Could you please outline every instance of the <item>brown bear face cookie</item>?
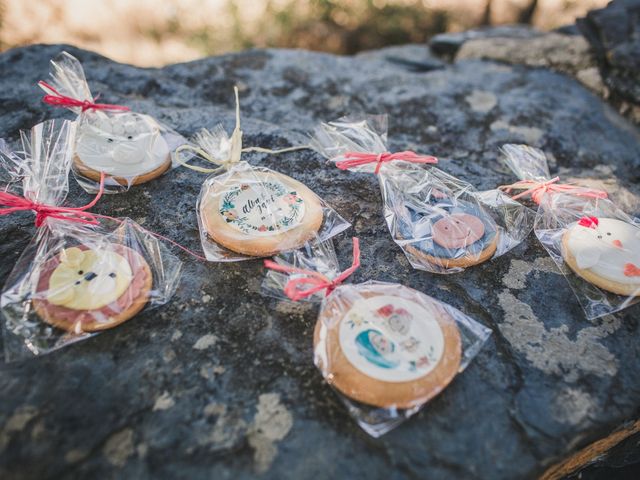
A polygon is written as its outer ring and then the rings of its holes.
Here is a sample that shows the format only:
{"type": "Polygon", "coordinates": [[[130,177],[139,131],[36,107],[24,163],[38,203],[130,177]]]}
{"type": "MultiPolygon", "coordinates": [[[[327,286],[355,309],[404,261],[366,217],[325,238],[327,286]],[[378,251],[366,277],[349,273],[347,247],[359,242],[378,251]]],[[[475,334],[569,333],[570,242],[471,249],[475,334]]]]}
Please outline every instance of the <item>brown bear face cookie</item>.
{"type": "Polygon", "coordinates": [[[110,328],[123,322],[138,313],[147,302],[152,283],[152,276],[149,266],[142,256],[133,250],[119,244],[110,244],[95,250],[83,245],[62,249],[55,257],[45,263],[40,270],[35,297],[33,301],[36,313],[46,322],[73,333],[91,332],[110,328]]]}
{"type": "Polygon", "coordinates": [[[379,286],[365,284],[360,286],[342,286],[335,290],[328,299],[316,326],[314,338],[316,361],[330,383],[347,396],[362,403],[385,408],[410,408],[424,403],[443,389],[452,379],[459,370],[461,358],[461,343],[459,331],[454,321],[440,305],[406,287],[394,286],[393,292],[379,286]]]}
{"type": "Polygon", "coordinates": [[[321,203],[315,194],[303,184],[287,176],[275,172],[252,169],[248,169],[213,178],[211,182],[205,183],[199,209],[203,225],[209,237],[222,246],[237,253],[254,256],[269,256],[281,251],[297,248],[316,235],[323,221],[323,215],[321,203]]]}

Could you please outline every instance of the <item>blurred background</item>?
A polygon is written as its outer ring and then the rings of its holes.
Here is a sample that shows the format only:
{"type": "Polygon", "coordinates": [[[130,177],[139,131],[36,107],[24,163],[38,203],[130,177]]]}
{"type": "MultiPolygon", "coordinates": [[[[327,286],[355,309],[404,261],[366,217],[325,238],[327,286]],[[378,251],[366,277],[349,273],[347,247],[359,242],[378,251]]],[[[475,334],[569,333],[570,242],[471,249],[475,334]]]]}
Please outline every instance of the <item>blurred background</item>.
{"type": "Polygon", "coordinates": [[[277,47],[300,48],[346,54],[390,45],[423,42],[436,33],[458,31],[480,26],[522,22],[547,31],[571,23],[591,9],[604,6],[609,0],[162,0],[39,0],[0,0],[0,49],[5,50],[17,46],[34,43],[68,43],[98,52],[118,61],[143,66],[159,66],[252,47],[277,47]]]}

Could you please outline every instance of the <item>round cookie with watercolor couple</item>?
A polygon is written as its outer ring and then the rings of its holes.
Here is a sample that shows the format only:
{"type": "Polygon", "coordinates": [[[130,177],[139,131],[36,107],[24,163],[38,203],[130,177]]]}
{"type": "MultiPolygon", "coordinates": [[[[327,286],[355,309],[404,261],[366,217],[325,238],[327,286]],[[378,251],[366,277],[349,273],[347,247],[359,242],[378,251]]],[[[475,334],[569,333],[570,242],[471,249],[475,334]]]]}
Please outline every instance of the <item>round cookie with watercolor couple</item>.
{"type": "Polygon", "coordinates": [[[114,327],[135,316],[147,304],[153,281],[152,273],[146,260],[134,250],[123,245],[105,242],[97,246],[80,245],[62,249],[40,267],[35,293],[32,300],[35,312],[46,322],[64,330],[77,334],[84,332],[94,332],[114,327]]]}
{"type": "Polygon", "coordinates": [[[350,399],[375,407],[409,409],[423,404],[443,390],[461,369],[462,341],[456,321],[443,305],[416,291],[403,286],[376,282],[368,282],[363,284],[340,286],[326,299],[315,328],[314,337],[315,360],[328,382],[350,399]]]}
{"type": "Polygon", "coordinates": [[[602,289],[616,294],[630,296],[640,296],[640,227],[620,219],[590,216],[584,216],[574,223],[569,225],[562,237],[562,255],[567,265],[579,276],[602,289]]]}
{"type": "Polygon", "coordinates": [[[210,179],[203,192],[199,207],[200,217],[207,233],[213,241],[234,252],[257,257],[270,256],[282,251],[298,248],[318,234],[323,222],[323,205],[313,191],[300,182],[286,175],[267,169],[252,167],[247,164],[240,164],[227,173],[210,179]]]}

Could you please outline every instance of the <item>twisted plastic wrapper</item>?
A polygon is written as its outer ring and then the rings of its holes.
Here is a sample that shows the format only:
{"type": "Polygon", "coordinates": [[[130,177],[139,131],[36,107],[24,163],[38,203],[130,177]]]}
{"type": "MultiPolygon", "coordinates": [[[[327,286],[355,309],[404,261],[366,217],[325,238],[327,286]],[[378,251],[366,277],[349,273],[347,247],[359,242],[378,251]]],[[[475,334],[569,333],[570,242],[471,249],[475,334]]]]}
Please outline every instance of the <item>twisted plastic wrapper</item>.
{"type": "Polygon", "coordinates": [[[105,193],[115,193],[127,190],[133,186],[153,179],[175,166],[174,150],[185,142],[184,138],[175,131],[148,115],[130,111],[128,107],[98,102],[98,97],[93,98],[82,67],[78,60],[67,52],[63,52],[51,61],[50,80],[39,82],[39,86],[46,92],[44,102],[52,106],[67,108],[77,114],[78,127],[73,157],[72,171],[78,182],[87,192],[96,193],[99,187],[100,173],[105,172],[105,193]]]}
{"type": "Polygon", "coordinates": [[[211,130],[203,129],[194,136],[190,144],[181,147],[176,151],[179,163],[198,172],[210,174],[202,186],[196,206],[201,242],[207,260],[214,262],[240,261],[260,257],[266,257],[285,251],[298,248],[311,238],[327,240],[346,229],[351,225],[323,200],[301,182],[268,168],[252,165],[241,159],[242,152],[257,152],[271,154],[279,154],[304,149],[308,146],[286,148],[277,150],[255,147],[243,147],[238,97],[236,88],[236,126],[230,137],[220,124],[211,130]],[[213,167],[203,167],[189,162],[194,159],[193,155],[201,161],[208,163],[213,167]],[[182,159],[183,153],[189,154],[182,159]]]}
{"type": "Polygon", "coordinates": [[[393,429],[417,412],[460,374],[479,352],[491,333],[487,328],[450,306],[413,289],[397,284],[373,281],[350,285],[345,282],[359,264],[359,245],[354,238],[354,260],[351,267],[341,272],[332,242],[310,242],[302,249],[285,253],[265,262],[269,269],[262,286],[263,294],[280,299],[296,299],[321,303],[313,336],[314,362],[327,382],[332,386],[352,416],[369,435],[378,437],[393,429]]]}
{"type": "Polygon", "coordinates": [[[429,164],[438,162],[435,158],[410,152],[388,153],[387,148],[387,116],[379,116],[348,117],[332,122],[320,124],[313,133],[311,146],[341,169],[377,174],[382,194],[385,221],[395,242],[403,251],[414,268],[434,273],[448,274],[462,271],[466,268],[505,254],[519,244],[531,232],[534,213],[498,190],[478,192],[471,184],[456,178],[429,164]]]}

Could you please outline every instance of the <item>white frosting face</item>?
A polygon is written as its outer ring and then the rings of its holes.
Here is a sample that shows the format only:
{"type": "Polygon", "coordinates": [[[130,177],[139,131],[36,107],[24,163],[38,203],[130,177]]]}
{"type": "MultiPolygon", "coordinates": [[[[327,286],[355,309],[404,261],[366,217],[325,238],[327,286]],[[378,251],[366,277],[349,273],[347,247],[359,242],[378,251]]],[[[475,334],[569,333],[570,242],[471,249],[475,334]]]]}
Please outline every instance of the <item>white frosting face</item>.
{"type": "Polygon", "coordinates": [[[151,117],[134,113],[123,113],[107,115],[101,112],[86,116],[80,128],[76,149],[77,155],[86,166],[92,169],[112,176],[125,177],[135,177],[151,172],[167,162],[169,154],[169,147],[160,132],[158,125],[151,117]]]}
{"type": "Polygon", "coordinates": [[[597,225],[593,222],[585,221],[583,225],[579,222],[570,227],[568,234],[567,248],[576,260],[579,269],[586,269],[603,278],[619,283],[640,285],[640,228],[620,220],[608,218],[597,218],[597,225]]]}
{"type": "Polygon", "coordinates": [[[428,374],[439,364],[444,352],[444,337],[441,327],[431,311],[415,302],[399,297],[384,295],[360,299],[355,303],[340,323],[338,332],[340,347],[349,362],[362,373],[377,380],[388,382],[403,382],[416,380],[428,374]]]}

